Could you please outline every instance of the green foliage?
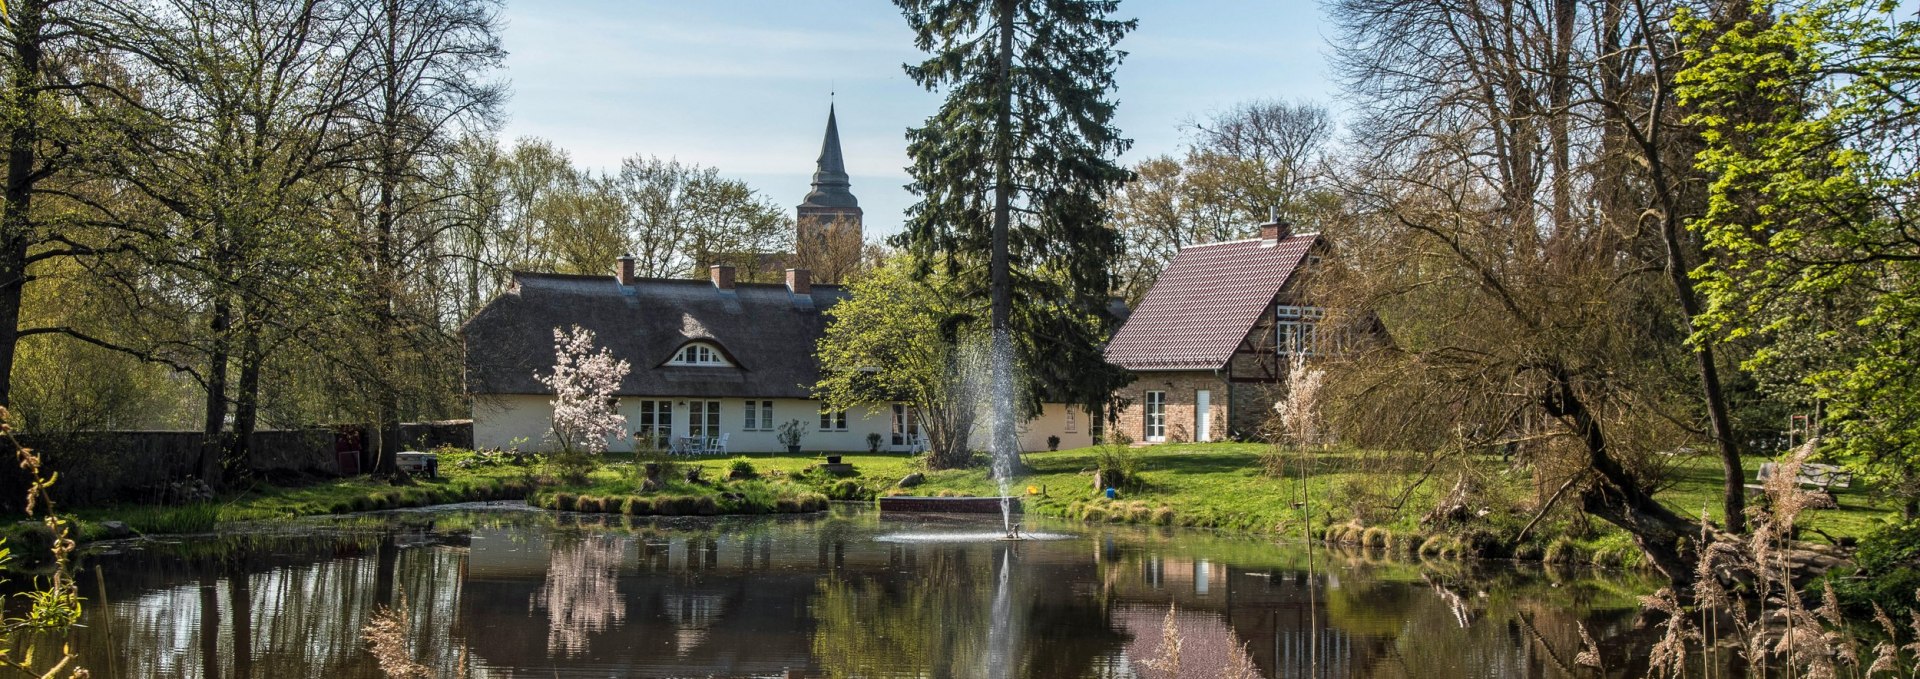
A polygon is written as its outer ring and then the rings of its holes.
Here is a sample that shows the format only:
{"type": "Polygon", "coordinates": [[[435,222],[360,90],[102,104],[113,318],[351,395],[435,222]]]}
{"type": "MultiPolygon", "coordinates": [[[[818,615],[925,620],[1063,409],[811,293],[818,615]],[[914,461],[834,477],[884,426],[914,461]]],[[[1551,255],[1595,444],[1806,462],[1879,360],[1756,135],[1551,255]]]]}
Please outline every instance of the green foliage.
{"type": "Polygon", "coordinates": [[[1844,569],[1828,577],[1843,603],[1859,612],[1877,604],[1898,617],[1913,607],[1915,591],[1920,591],[1920,521],[1887,524],[1862,539],[1854,556],[1854,564],[1850,571],[1844,569]]]}
{"type": "Polygon", "coordinates": [[[1121,253],[1118,233],[1107,223],[1106,198],[1131,174],[1112,160],[1130,145],[1112,125],[1114,72],[1123,54],[1114,47],[1136,22],[1111,19],[1119,4],[1114,0],[1067,3],[1037,0],[896,0],[927,59],[905,69],[915,83],[946,94],[940,109],[922,126],[908,130],[911,185],[921,201],[911,208],[898,243],[914,254],[921,273],[938,268],[951,276],[962,297],[1000,304],[993,327],[1010,330],[1017,357],[1035,383],[1032,398],[1099,406],[1127,379],[1124,372],[1106,362],[1100,350],[1115,322],[1108,308],[1113,265],[1121,253]]]}
{"type": "MultiPolygon", "coordinates": [[[[918,277],[911,259],[896,256],[853,284],[850,297],[828,310],[829,324],[816,352],[824,375],[813,392],[831,407],[853,410],[875,402],[905,401],[917,411],[930,442],[936,469],[961,466],[967,456],[968,434],[973,428],[979,385],[962,342],[983,332],[979,317],[985,312],[977,300],[962,299],[950,278],[935,271],[918,277]]],[[[875,452],[879,441],[869,441],[875,452]]]]}
{"type": "Polygon", "coordinates": [[[1821,0],[1807,4],[1755,6],[1751,14],[1718,17],[1683,12],[1677,21],[1688,51],[1689,68],[1677,77],[1678,92],[1707,144],[1697,161],[1711,179],[1708,212],[1691,224],[1716,254],[1695,273],[1709,308],[1700,317],[1702,341],[1741,340],[1759,346],[1746,364],[1769,389],[1800,402],[1806,412],[1823,405],[1832,453],[1899,496],[1920,499],[1920,373],[1911,331],[1920,321],[1920,239],[1920,209],[1909,198],[1920,185],[1909,140],[1920,128],[1920,79],[1911,70],[1920,53],[1920,19],[1899,16],[1896,5],[1862,0],[1821,0]]]}
{"type": "Polygon", "coordinates": [[[784,445],[790,448],[799,446],[806,432],[805,424],[800,419],[793,419],[779,426],[778,440],[784,445]]]}

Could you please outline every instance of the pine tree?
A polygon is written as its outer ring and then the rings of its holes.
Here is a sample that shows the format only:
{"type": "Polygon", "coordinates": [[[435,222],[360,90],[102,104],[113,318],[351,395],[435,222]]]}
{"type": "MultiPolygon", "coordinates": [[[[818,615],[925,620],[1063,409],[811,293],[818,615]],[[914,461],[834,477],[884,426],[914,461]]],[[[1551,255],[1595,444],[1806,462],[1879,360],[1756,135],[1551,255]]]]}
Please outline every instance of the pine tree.
{"type": "MultiPolygon", "coordinates": [[[[1114,70],[1124,55],[1113,47],[1137,22],[1112,19],[1118,0],[897,0],[928,59],[905,70],[919,85],[946,93],[946,101],[924,126],[908,130],[913,190],[922,200],[909,210],[906,227],[897,244],[915,253],[924,266],[944,266],[968,295],[989,297],[995,356],[1015,355],[1031,376],[1031,399],[1048,398],[1100,407],[1125,375],[1104,361],[1100,347],[1115,322],[1108,309],[1112,265],[1120,255],[1120,242],[1103,206],[1108,195],[1130,176],[1114,159],[1131,144],[1112,126],[1114,70]]],[[[1011,444],[1013,387],[1008,361],[999,360],[992,369],[995,450],[1011,444]]]]}

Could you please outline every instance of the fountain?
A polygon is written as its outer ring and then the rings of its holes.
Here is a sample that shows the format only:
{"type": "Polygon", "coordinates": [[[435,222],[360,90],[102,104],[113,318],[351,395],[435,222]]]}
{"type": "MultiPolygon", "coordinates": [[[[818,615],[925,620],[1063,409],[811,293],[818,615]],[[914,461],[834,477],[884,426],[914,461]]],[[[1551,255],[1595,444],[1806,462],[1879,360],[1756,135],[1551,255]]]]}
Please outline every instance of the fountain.
{"type": "Polygon", "coordinates": [[[992,475],[999,487],[998,497],[924,497],[904,496],[884,497],[879,500],[881,511],[951,513],[988,512],[997,507],[1002,518],[1001,532],[935,533],[907,533],[883,535],[874,539],[884,542],[963,542],[1052,540],[1069,539],[1070,535],[1027,531],[1012,517],[1018,509],[1011,479],[1018,465],[1019,433],[1016,418],[1019,401],[1014,358],[1010,336],[1002,330],[985,343],[973,342],[962,348],[952,371],[957,393],[972,395],[973,412],[986,414],[987,420],[984,431],[992,463],[992,475]]]}

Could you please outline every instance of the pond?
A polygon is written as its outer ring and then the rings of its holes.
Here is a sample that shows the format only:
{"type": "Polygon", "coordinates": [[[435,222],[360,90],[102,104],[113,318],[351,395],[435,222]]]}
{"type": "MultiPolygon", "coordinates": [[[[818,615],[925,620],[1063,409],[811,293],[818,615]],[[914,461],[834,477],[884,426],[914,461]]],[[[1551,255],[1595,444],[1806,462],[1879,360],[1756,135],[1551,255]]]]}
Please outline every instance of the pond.
{"type": "Polygon", "coordinates": [[[1579,650],[1582,623],[1598,641],[1612,676],[1642,676],[1650,633],[1635,628],[1635,597],[1653,584],[1633,575],[1567,574],[1509,564],[1409,563],[1366,552],[1333,551],[1191,530],[1031,522],[1056,539],[1010,542],[991,539],[1000,517],[895,516],[848,506],[817,515],[777,518],[649,519],[562,514],[492,504],[376,513],[292,522],[197,538],[108,544],[83,560],[82,589],[92,600],[72,644],[95,677],[379,677],[360,631],[379,604],[405,608],[416,655],[448,677],[1160,677],[1142,662],[1161,657],[1170,608],[1180,640],[1181,676],[1215,677],[1237,662],[1264,677],[1556,677],[1579,650]],[[981,533],[980,539],[942,540],[938,536],[981,533]]]}

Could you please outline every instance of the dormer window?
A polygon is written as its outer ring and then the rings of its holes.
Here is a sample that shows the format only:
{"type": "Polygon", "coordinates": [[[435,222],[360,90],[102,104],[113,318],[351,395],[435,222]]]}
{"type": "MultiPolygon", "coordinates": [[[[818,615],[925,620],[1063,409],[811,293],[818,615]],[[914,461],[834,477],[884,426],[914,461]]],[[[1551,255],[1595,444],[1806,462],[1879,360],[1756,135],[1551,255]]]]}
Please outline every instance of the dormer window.
{"type": "Polygon", "coordinates": [[[732,365],[715,346],[703,343],[690,343],[680,349],[668,363],[668,365],[706,367],[727,367],[732,365]]]}

